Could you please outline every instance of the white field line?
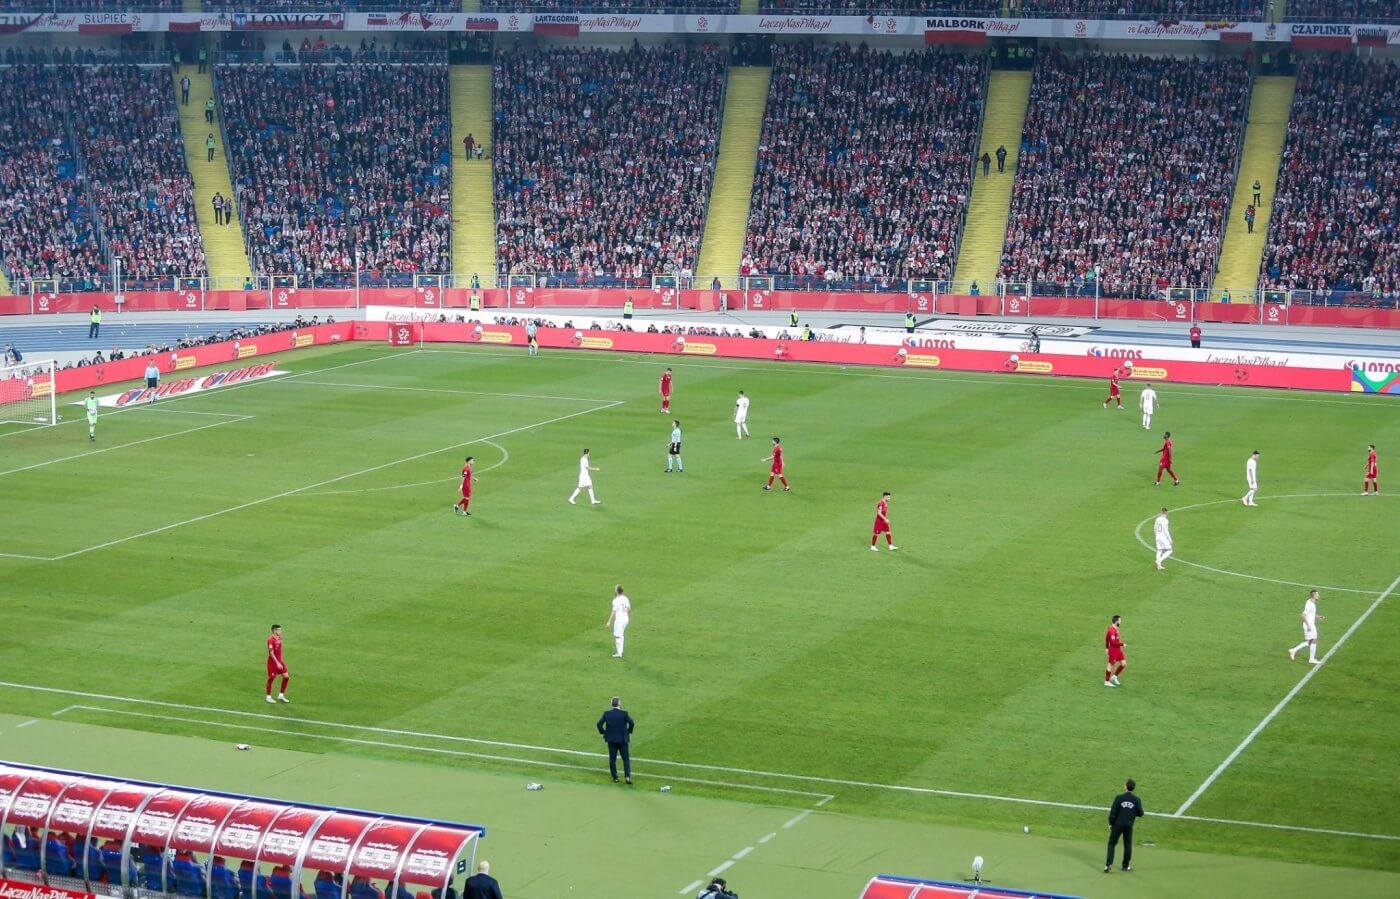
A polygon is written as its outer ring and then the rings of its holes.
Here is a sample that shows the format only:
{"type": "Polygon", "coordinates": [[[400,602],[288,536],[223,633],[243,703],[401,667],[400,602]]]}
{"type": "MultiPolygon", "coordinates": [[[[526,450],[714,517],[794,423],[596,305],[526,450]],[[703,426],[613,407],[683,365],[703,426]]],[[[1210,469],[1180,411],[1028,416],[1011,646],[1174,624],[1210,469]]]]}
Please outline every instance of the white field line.
{"type": "Polygon", "coordinates": [[[1199,799],[1250,745],[1259,734],[1277,717],[1376,610],[1400,585],[1400,576],[1397,576],[1349,627],[1323,657],[1319,665],[1309,665],[1308,669],[1298,682],[1182,804],[1172,816],[1181,817],[1199,799]]]}
{"type": "MultiPolygon", "coordinates": [[[[36,685],[0,681],[0,687],[65,696],[241,717],[279,721],[361,732],[420,738],[602,760],[607,754],[570,749],[319,720],[80,691],[36,685]]],[[[850,780],[637,757],[636,761],[650,765],[683,769],[737,774],[826,785],[1002,802],[1103,813],[1102,806],[943,790],[915,786],[882,784],[850,780]]],[[[1220,824],[1400,842],[1400,835],[1378,834],[1220,818],[1148,812],[1148,816],[1220,824]]],[[[830,801],[831,793],[799,793],[821,798],[819,806],[830,801]]],[[[52,714],[57,715],[79,708],[93,708],[89,706],[70,706],[52,714]]],[[[408,747],[427,752],[438,751],[424,747],[408,747]]],[[[296,734],[311,738],[315,735],[296,734]]]]}
{"type": "Polygon", "coordinates": [[[16,725],[17,729],[21,728],[25,728],[37,723],[37,719],[31,719],[20,723],[16,725]]]}
{"type": "MultiPolygon", "coordinates": [[[[158,404],[142,406],[146,411],[173,414],[177,414],[232,418],[239,417],[236,413],[229,413],[205,411],[174,409],[167,408],[162,402],[158,404]]],[[[110,415],[115,413],[106,413],[110,415]]]]}
{"type": "MultiPolygon", "coordinates": [[[[993,386],[1018,386],[1103,392],[1102,385],[1076,383],[1092,379],[1079,376],[1043,379],[1007,373],[987,373],[984,378],[944,377],[936,370],[930,370],[928,375],[899,375],[872,371],[848,370],[836,364],[812,362],[775,362],[760,366],[673,361],[672,357],[662,355],[659,360],[653,360],[652,354],[607,353],[591,353],[584,351],[567,357],[559,356],[554,358],[584,358],[602,362],[616,362],[625,357],[636,364],[660,367],[702,368],[762,373],[817,374],[843,377],[970,384],[993,386]]],[[[1281,393],[1281,388],[1247,388],[1254,393],[1213,393],[1197,391],[1173,390],[1167,395],[1219,399],[1232,399],[1348,405],[1362,408],[1373,408],[1362,401],[1316,398],[1281,393]]],[[[420,353],[468,355],[519,358],[515,354],[467,349],[420,349],[420,353]]],[[[1239,385],[1223,384],[1219,387],[1239,387],[1239,385]]],[[[852,366],[863,369],[869,366],[852,366]]],[[[890,347],[892,353],[898,347],[890,347]]]]}
{"type": "Polygon", "coordinates": [[[432,388],[361,383],[302,380],[298,384],[305,385],[354,389],[400,391],[473,396],[600,403],[610,402],[608,399],[501,392],[476,391],[447,388],[432,388]]]}
{"type": "MultiPolygon", "coordinates": [[[[222,396],[235,390],[296,379],[331,371],[417,354],[419,350],[414,349],[365,359],[283,376],[256,380],[217,389],[217,396],[222,396]]],[[[197,398],[209,398],[209,391],[163,398],[155,405],[163,407],[174,402],[197,398]]],[[[137,404],[106,413],[108,416],[136,411],[140,408],[152,408],[137,404]]],[[[58,427],[84,421],[84,418],[67,418],[53,426],[58,427]]],[[[0,433],[0,439],[18,433],[26,433],[35,429],[29,428],[22,431],[16,431],[0,433]]],[[[165,411],[184,411],[166,409],[165,411]]]]}
{"type": "MultiPolygon", "coordinates": [[[[1167,562],[1185,565],[1218,574],[1285,586],[1360,594],[1372,596],[1378,591],[1374,588],[1365,589],[1298,582],[1260,576],[1214,567],[1180,558],[1174,555],[1167,562]]],[[[1351,497],[1360,502],[1375,503],[1376,499],[1363,499],[1356,493],[1319,493],[1269,496],[1260,496],[1261,500],[1270,501],[1274,500],[1351,497]]],[[[1239,499],[1223,499],[1182,506],[1169,510],[1174,513],[1218,505],[1238,503],[1239,499]]],[[[1134,531],[1137,541],[1147,550],[1154,551],[1154,546],[1143,538],[1143,527],[1155,518],[1153,514],[1139,522],[1134,531]]],[[[1387,494],[1386,499],[1394,498],[1395,494],[1387,494]]]]}
{"type": "MultiPolygon", "coordinates": [[[[303,493],[296,495],[311,497],[368,493],[400,490],[459,481],[461,475],[445,478],[437,478],[429,480],[406,484],[345,490],[320,491],[303,493]]],[[[473,481],[481,474],[492,471],[507,464],[510,458],[509,452],[502,446],[490,440],[479,441],[493,447],[501,453],[501,459],[491,465],[474,472],[473,481]]]]}
{"type": "Polygon", "coordinates": [[[734,860],[726,860],[707,873],[707,876],[714,877],[720,875],[734,865],[734,860]]]}
{"type": "Polygon", "coordinates": [[[250,508],[256,507],[273,501],[375,472],[397,465],[448,452],[478,443],[508,436],[588,414],[613,408],[622,403],[617,401],[481,437],[468,440],[394,460],[219,510],[190,518],[52,557],[51,561],[60,561],[125,543],[250,508]]]}
{"type": "MultiPolygon", "coordinates": [[[[606,770],[600,763],[589,765],[514,757],[500,754],[420,746],[414,744],[340,736],[332,736],[302,733],[292,730],[230,722],[218,722],[180,716],[79,705],[73,709],[97,713],[198,725],[205,727],[234,730],[240,733],[256,732],[304,739],[401,750],[463,758],[468,758],[550,768],[602,772],[606,770]]],[[[638,779],[668,780],[676,782],[813,798],[825,798],[828,794],[774,787],[677,776],[640,774],[634,771],[633,776],[638,779]]]]}
{"type": "MultiPolygon", "coordinates": [[[[752,854],[758,846],[765,845],[777,836],[777,832],[771,832],[757,840],[752,844],[744,847],[714,868],[708,872],[707,877],[713,878],[726,871],[738,862],[752,854]]],[[[781,829],[790,830],[810,815],[816,809],[808,809],[801,812],[783,824],[781,829]]],[[[677,893],[683,895],[693,892],[697,886],[703,886],[707,881],[697,881],[680,889],[677,893]]],[[[816,808],[820,808],[837,797],[828,794],[816,803],[816,808]]]]}
{"type": "Polygon", "coordinates": [[[169,433],[71,455],[58,457],[29,465],[0,471],[0,477],[16,474],[70,461],[76,460],[197,432],[249,420],[255,416],[249,415],[233,416],[211,423],[169,433]]]}
{"type": "Polygon", "coordinates": [[[49,562],[54,561],[53,557],[32,555],[6,552],[0,552],[0,557],[9,558],[49,562]]]}
{"type": "Polygon", "coordinates": [[[697,880],[683,887],[678,891],[678,895],[687,896],[695,892],[706,884],[703,880],[697,880]]]}

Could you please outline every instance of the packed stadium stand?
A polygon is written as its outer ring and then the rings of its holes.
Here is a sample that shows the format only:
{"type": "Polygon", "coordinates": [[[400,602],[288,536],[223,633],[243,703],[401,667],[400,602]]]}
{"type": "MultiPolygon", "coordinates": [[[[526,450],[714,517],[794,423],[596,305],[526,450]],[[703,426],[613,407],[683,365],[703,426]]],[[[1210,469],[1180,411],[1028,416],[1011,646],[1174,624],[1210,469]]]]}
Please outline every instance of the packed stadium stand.
{"type": "Polygon", "coordinates": [[[1000,276],[1011,282],[1035,282],[1034,292],[1145,298],[1161,296],[1168,287],[1209,287],[1217,260],[1224,218],[1230,202],[1250,82],[1244,61],[1146,57],[1123,55],[1065,55],[1055,51],[1041,56],[1034,75],[1000,276]]]}
{"type": "Polygon", "coordinates": [[[202,0],[203,9],[213,11],[244,12],[320,11],[329,12],[368,11],[379,12],[396,11],[419,12],[456,12],[462,9],[461,0],[202,0]]]}
{"type": "Polygon", "coordinates": [[[12,66],[0,72],[0,238],[4,267],[12,283],[23,289],[30,280],[54,280],[67,289],[85,289],[108,284],[111,256],[120,256],[127,279],[173,288],[173,275],[205,275],[204,256],[192,209],[192,190],[176,115],[174,87],[168,69],[123,65],[46,67],[12,66]]]}
{"type": "Polygon", "coordinates": [[[903,289],[902,278],[950,278],[970,187],[987,70],[986,56],[929,50],[898,54],[847,45],[800,45],[777,46],[754,183],[742,273],[773,274],[778,287],[829,287],[869,289],[903,289]]]}
{"type": "Polygon", "coordinates": [[[65,91],[59,69],[26,67],[0,68],[0,250],[9,279],[17,290],[29,279],[65,278],[81,283],[101,279],[107,268],[97,232],[96,220],[74,144],[65,124],[65,91]]]}
{"type": "Polygon", "coordinates": [[[612,50],[594,48],[537,50],[524,49],[500,55],[496,65],[494,158],[498,253],[499,271],[560,272],[555,283],[600,285],[649,284],[651,273],[694,271],[715,162],[727,55],[719,46],[686,47],[669,45],[612,50]]]}
{"type": "Polygon", "coordinates": [[[798,13],[829,15],[860,15],[864,14],[893,15],[949,14],[960,15],[997,16],[1001,10],[1001,0],[760,0],[759,7],[762,12],[775,14],[798,13]]]}
{"type": "Polygon", "coordinates": [[[69,69],[72,101],[77,112],[72,121],[109,252],[122,258],[127,278],[169,290],[176,276],[200,277],[206,274],[205,257],[192,203],[194,186],[185,163],[185,150],[177,113],[173,80],[169,69],[131,66],[80,66],[69,69]]]}
{"type": "MultiPolygon", "coordinates": [[[[1189,18],[1219,20],[1262,20],[1267,10],[1266,3],[1261,0],[1009,0],[1013,14],[1031,17],[1062,18],[1089,18],[1112,19],[1118,18],[1173,19],[1189,18]]],[[[1294,0],[1290,0],[1290,7],[1294,6],[1294,0]]]]}
{"type": "Polygon", "coordinates": [[[438,273],[450,271],[450,128],[446,65],[368,65],[218,66],[217,76],[236,194],[255,271],[312,277],[319,286],[344,285],[357,265],[373,279],[401,279],[420,272],[438,273]]]}
{"type": "Polygon", "coordinates": [[[1400,6],[1392,0],[1287,0],[1287,18],[1291,20],[1314,20],[1330,22],[1400,22],[1400,6]]]}
{"type": "Polygon", "coordinates": [[[731,14],[739,12],[738,0],[677,0],[673,2],[659,2],[655,0],[584,0],[577,2],[570,0],[482,0],[481,7],[484,12],[567,12],[615,14],[731,14]]]}
{"type": "Polygon", "coordinates": [[[1400,69],[1394,62],[1366,61],[1352,57],[1306,59],[1300,66],[1267,242],[1261,284],[1266,289],[1294,289],[1318,292],[1315,297],[1295,296],[1295,301],[1326,300],[1333,293],[1359,292],[1364,296],[1334,298],[1394,306],[1400,298],[1400,142],[1400,69]]]}

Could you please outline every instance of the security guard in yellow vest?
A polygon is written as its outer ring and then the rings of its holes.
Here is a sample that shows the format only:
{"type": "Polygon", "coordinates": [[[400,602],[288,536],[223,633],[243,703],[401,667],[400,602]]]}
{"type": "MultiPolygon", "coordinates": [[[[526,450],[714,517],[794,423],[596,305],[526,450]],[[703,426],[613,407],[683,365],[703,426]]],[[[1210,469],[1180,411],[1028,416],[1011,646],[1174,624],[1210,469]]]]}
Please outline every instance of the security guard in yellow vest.
{"type": "Polygon", "coordinates": [[[89,339],[97,338],[99,334],[102,317],[101,309],[94,305],[90,314],[90,320],[89,339]]]}
{"type": "Polygon", "coordinates": [[[803,325],[800,339],[805,342],[812,340],[812,333],[810,325],[803,325]]]}
{"type": "Polygon", "coordinates": [[[912,312],[906,312],[905,323],[906,332],[910,334],[914,333],[916,326],[916,318],[912,312]]]}
{"type": "Polygon", "coordinates": [[[796,328],[799,323],[799,318],[795,310],[790,312],[790,327],[796,328]]]}
{"type": "Polygon", "coordinates": [[[626,299],[623,305],[623,318],[629,320],[633,318],[634,305],[633,301],[629,295],[626,299]]]}

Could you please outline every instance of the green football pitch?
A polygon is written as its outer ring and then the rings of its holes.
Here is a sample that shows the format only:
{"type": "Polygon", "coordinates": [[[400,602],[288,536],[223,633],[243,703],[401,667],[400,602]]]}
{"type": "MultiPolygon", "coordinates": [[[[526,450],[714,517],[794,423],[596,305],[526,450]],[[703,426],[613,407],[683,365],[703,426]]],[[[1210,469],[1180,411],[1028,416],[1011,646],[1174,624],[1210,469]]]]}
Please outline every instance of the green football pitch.
{"type": "Polygon", "coordinates": [[[1360,495],[1366,444],[1379,446],[1384,489],[1389,448],[1400,446],[1400,408],[1386,398],[1164,385],[1151,432],[1141,428],[1132,385],[1123,411],[1102,408],[1103,383],[556,351],[533,359],[507,347],[404,350],[355,345],[280,357],[282,376],[102,416],[92,444],[75,406],[58,427],[0,432],[1,758],[476,821],[495,828],[482,853],[511,860],[511,897],[670,896],[738,853],[727,876],[745,897],[852,896],[875,870],[956,879],[976,851],[1006,885],[1102,896],[1400,895],[1400,595],[1400,502],[1360,495]],[[1106,803],[1133,776],[1148,810],[1132,875],[1101,875],[1106,803]],[[609,783],[594,721],[615,693],[637,719],[632,790],[609,783]],[[264,642],[271,622],[284,625],[292,705],[262,702],[264,642]],[[1288,659],[1308,587],[1321,589],[1320,667],[1288,659]],[[1104,629],[1120,613],[1129,662],[1118,689],[1103,687],[1104,629]],[[605,620],[618,582],[634,603],[624,659],[615,659],[605,620]],[[1158,508],[1170,508],[1177,555],[1159,572],[1146,542],[1158,508]],[[875,501],[889,489],[897,552],[868,550],[875,501]],[[591,448],[599,506],[567,504],[583,447],[591,448]],[[792,492],[762,492],[773,435],[782,435],[792,492]],[[469,519],[452,514],[461,460],[473,454],[479,475],[469,519]],[[1180,487],[1152,485],[1162,430],[1173,432],[1180,487]],[[1242,506],[1244,459],[1261,451],[1259,507],[1242,506]],[[672,416],[683,428],[685,473],[664,473],[672,416]],[[628,869],[637,886],[604,893],[577,877],[628,869]],[[731,411],[740,388],[751,396],[750,439],[736,440],[731,411]],[[672,415],[660,412],[656,381],[667,364],[676,368],[672,415]]]}

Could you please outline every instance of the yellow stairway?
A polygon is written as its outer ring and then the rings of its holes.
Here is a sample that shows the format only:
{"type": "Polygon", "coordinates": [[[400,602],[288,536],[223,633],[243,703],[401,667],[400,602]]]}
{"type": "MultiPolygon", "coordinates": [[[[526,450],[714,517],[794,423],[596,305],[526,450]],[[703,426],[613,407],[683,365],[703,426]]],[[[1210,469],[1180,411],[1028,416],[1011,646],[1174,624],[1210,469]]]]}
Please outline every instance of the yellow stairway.
{"type": "Polygon", "coordinates": [[[1252,302],[1252,293],[1257,287],[1295,84],[1293,77],[1261,76],[1254,81],[1236,186],[1224,233],[1211,299],[1218,299],[1227,288],[1236,301],[1252,302]],[[1249,234],[1243,215],[1253,199],[1253,181],[1261,181],[1261,202],[1256,208],[1254,232],[1249,234]]]}
{"type": "Polygon", "coordinates": [[[453,270],[459,279],[468,279],[475,273],[485,288],[494,285],[496,241],[492,168],[492,67],[488,65],[452,65],[450,74],[452,129],[452,210],[453,270]],[[481,160],[465,160],[463,140],[470,132],[478,144],[486,144],[487,153],[481,160]]]}
{"type": "Polygon", "coordinates": [[[987,101],[979,147],[976,152],[978,159],[984,151],[993,157],[990,176],[984,177],[978,162],[954,275],[954,291],[965,292],[975,280],[983,294],[990,294],[994,286],[1005,238],[1012,194],[1031,82],[1030,71],[998,71],[990,72],[987,101]],[[1008,151],[1004,173],[998,173],[995,160],[997,149],[1002,146],[1008,151]]]}
{"type": "Polygon", "coordinates": [[[707,289],[714,277],[719,277],[724,288],[735,288],[741,261],[754,179],[757,151],[771,73],[769,67],[733,67],[728,75],[720,144],[696,273],[696,285],[707,289]]]}
{"type": "Polygon", "coordinates": [[[0,268],[0,296],[11,295],[11,287],[6,274],[2,268],[0,268]]]}
{"type": "MultiPolygon", "coordinates": [[[[224,280],[213,284],[214,288],[231,289],[252,273],[239,221],[226,226],[214,222],[212,199],[217,192],[228,198],[234,197],[226,149],[217,124],[207,125],[204,116],[205,101],[214,94],[212,73],[199,74],[194,65],[186,65],[174,80],[177,105],[180,93],[179,78],[186,75],[191,79],[190,103],[179,107],[180,123],[185,145],[187,165],[194,181],[194,203],[210,276],[224,280]],[[207,161],[206,138],[211,131],[216,135],[216,152],[213,162],[207,161]]],[[[242,209],[235,205],[235,211],[241,220],[242,209]]]]}
{"type": "Polygon", "coordinates": [[[757,15],[759,12],[759,0],[739,0],[739,13],[742,15],[757,15]]]}

